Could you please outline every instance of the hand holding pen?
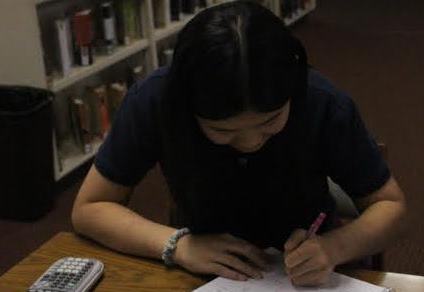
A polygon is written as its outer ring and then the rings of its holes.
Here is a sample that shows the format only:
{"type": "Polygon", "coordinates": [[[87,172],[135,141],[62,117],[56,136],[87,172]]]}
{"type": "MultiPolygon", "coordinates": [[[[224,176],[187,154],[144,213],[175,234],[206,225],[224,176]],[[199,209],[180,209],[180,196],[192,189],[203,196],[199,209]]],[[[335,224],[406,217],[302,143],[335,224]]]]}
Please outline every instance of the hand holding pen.
{"type": "Polygon", "coordinates": [[[284,245],[284,261],[287,274],[295,285],[310,286],[315,286],[327,282],[329,276],[334,268],[334,264],[332,264],[329,255],[330,251],[328,246],[326,246],[321,236],[315,234],[326,217],[326,213],[321,213],[311,225],[308,231],[303,229],[296,229],[284,245]]]}

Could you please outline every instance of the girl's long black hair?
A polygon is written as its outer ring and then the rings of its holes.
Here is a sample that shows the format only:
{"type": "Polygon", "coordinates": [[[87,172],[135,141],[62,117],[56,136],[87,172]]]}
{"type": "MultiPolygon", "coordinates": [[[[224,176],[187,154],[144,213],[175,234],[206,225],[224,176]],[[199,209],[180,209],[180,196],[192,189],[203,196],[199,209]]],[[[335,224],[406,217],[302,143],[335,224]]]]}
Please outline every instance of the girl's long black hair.
{"type": "MultiPolygon", "coordinates": [[[[286,104],[288,100],[301,101],[306,94],[307,62],[305,50],[301,44],[284,25],[283,21],[266,8],[252,1],[234,1],[206,9],[194,17],[179,33],[171,66],[167,77],[165,90],[160,103],[160,121],[163,141],[163,169],[176,203],[182,208],[190,208],[190,199],[188,194],[195,191],[199,170],[206,166],[198,161],[202,154],[194,137],[199,130],[195,116],[216,120],[228,118],[247,110],[259,112],[267,112],[275,110],[286,104]]],[[[188,213],[194,210],[184,210],[188,213]]]]}

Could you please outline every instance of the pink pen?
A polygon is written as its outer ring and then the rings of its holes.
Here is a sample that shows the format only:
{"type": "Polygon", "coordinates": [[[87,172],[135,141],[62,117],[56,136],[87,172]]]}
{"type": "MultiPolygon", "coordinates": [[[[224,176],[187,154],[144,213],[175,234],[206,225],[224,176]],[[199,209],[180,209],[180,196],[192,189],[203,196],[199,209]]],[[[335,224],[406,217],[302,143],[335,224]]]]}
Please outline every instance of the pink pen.
{"type": "Polygon", "coordinates": [[[305,240],[307,240],[308,239],[316,233],[326,217],[326,214],[322,212],[321,212],[314,222],[313,222],[308,231],[305,240]]]}

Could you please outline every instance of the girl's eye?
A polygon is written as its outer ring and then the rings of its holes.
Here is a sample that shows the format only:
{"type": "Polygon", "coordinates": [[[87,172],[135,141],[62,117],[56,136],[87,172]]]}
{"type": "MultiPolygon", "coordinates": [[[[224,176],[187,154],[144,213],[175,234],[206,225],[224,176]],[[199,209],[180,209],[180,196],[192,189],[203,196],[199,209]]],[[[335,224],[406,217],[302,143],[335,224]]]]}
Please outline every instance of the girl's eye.
{"type": "Polygon", "coordinates": [[[269,121],[262,125],[263,126],[270,126],[274,124],[276,120],[277,119],[273,119],[269,121]]]}

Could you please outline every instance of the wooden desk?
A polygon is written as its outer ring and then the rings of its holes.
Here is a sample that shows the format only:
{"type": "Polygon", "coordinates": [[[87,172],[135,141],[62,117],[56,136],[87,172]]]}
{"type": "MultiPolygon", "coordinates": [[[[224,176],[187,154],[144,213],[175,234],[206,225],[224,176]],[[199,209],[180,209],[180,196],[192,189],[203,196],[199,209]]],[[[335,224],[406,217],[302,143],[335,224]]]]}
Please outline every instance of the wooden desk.
{"type": "MultiPolygon", "coordinates": [[[[144,259],[117,253],[101,246],[89,240],[84,239],[73,234],[63,232],[58,234],[10,270],[0,277],[0,291],[24,291],[57,259],[67,256],[93,257],[102,261],[105,265],[104,275],[94,291],[177,291],[190,291],[202,285],[213,278],[195,275],[177,267],[168,271],[159,260],[144,259]]],[[[392,273],[365,271],[352,271],[345,273],[358,278],[379,285],[396,288],[396,292],[424,292],[424,277],[392,273]]]]}

